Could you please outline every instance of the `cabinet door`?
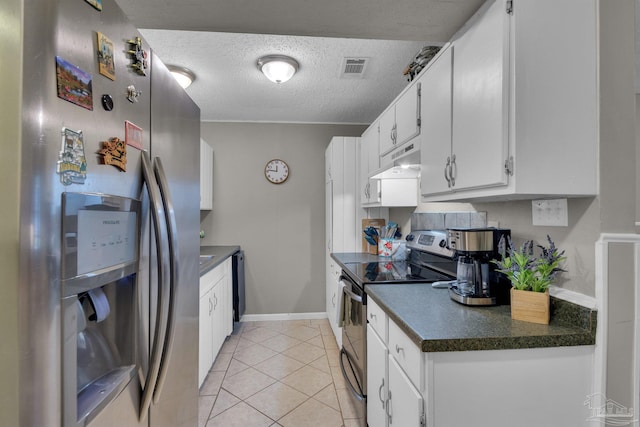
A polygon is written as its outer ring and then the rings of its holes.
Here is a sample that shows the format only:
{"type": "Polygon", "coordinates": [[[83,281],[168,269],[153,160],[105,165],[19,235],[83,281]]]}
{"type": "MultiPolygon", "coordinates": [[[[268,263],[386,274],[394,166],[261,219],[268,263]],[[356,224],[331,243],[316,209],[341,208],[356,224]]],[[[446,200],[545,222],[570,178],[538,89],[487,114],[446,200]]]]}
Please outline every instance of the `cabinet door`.
{"type": "Polygon", "coordinates": [[[213,206],[213,150],[210,145],[201,139],[200,142],[200,210],[211,210],[213,206]]]}
{"type": "Polygon", "coordinates": [[[481,15],[476,23],[457,39],[453,41],[453,125],[452,129],[453,151],[455,158],[453,173],[455,180],[454,190],[501,185],[507,183],[507,175],[504,171],[504,163],[507,156],[508,140],[508,35],[509,18],[503,0],[497,0],[481,15]]]}
{"type": "Polygon", "coordinates": [[[443,51],[423,74],[420,79],[422,86],[421,108],[422,112],[421,155],[421,195],[429,195],[443,193],[451,191],[451,187],[445,175],[447,171],[447,160],[451,160],[451,129],[452,119],[451,114],[452,96],[453,46],[443,51]]]}
{"type": "Polygon", "coordinates": [[[421,83],[416,80],[398,100],[395,106],[396,138],[396,146],[402,145],[420,134],[420,129],[421,107],[420,103],[421,95],[421,83]]]}
{"type": "Polygon", "coordinates": [[[391,105],[380,117],[379,122],[379,139],[380,137],[379,146],[379,155],[384,155],[395,147],[395,106],[391,105]]]}
{"type": "Polygon", "coordinates": [[[371,325],[367,325],[367,385],[368,389],[367,408],[367,422],[369,427],[387,427],[387,422],[386,405],[388,392],[387,359],[388,351],[386,346],[371,325]]]}
{"type": "Polygon", "coordinates": [[[213,309],[212,310],[212,334],[213,359],[215,359],[224,341],[226,335],[224,330],[225,326],[224,311],[223,305],[224,297],[224,278],[213,287],[211,293],[211,297],[213,309]]]}
{"type": "Polygon", "coordinates": [[[388,367],[389,391],[388,414],[389,426],[404,427],[420,427],[423,414],[423,398],[419,392],[399,366],[391,354],[388,358],[389,362],[388,367]]]}
{"type": "Polygon", "coordinates": [[[213,307],[211,299],[211,291],[210,291],[200,298],[199,307],[199,359],[198,363],[199,379],[199,386],[201,386],[213,362],[212,321],[211,319],[213,307]]]}
{"type": "Polygon", "coordinates": [[[378,201],[377,180],[373,180],[369,179],[369,174],[379,168],[379,137],[378,124],[374,122],[362,135],[360,139],[360,159],[361,163],[359,188],[360,194],[360,203],[365,204],[374,203],[378,201]]]}

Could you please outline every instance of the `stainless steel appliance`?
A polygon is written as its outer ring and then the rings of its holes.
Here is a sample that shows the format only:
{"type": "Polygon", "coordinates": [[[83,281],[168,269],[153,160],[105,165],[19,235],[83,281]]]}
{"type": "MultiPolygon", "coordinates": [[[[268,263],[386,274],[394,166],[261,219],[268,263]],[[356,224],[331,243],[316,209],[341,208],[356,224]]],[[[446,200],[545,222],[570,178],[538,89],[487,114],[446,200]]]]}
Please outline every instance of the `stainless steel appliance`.
{"type": "MultiPolygon", "coordinates": [[[[6,296],[17,295],[17,323],[4,325],[4,333],[15,338],[18,349],[4,347],[13,357],[3,358],[3,373],[17,371],[15,385],[7,389],[17,404],[10,408],[3,405],[1,419],[14,419],[17,426],[150,426],[157,427],[196,426],[198,421],[197,357],[198,333],[199,177],[198,168],[200,119],[199,110],[113,1],[34,0],[21,9],[21,18],[16,23],[24,37],[0,38],[0,43],[20,43],[21,56],[15,58],[14,68],[22,71],[20,98],[9,101],[20,108],[20,141],[11,144],[20,160],[19,180],[10,184],[20,188],[19,199],[6,202],[19,204],[19,234],[16,240],[17,282],[6,283],[6,296]],[[57,97],[56,56],[91,75],[92,99],[80,106],[57,97]],[[125,120],[141,130],[136,136],[141,148],[126,144],[126,171],[102,163],[98,153],[112,136],[133,143],[133,135],[125,135],[125,120]],[[115,81],[99,73],[97,31],[113,41],[112,59],[115,81]],[[83,165],[75,179],[65,180],[62,170],[68,155],[82,156],[83,165]],[[136,58],[148,65],[143,75],[131,67],[136,58]],[[139,37],[143,51],[133,55],[135,37],[139,37]],[[102,95],[109,95],[112,102],[101,103],[102,95]],[[128,99],[130,85],[137,97],[128,99]]],[[[90,91],[73,92],[86,98],[90,91]]]]}
{"type": "Polygon", "coordinates": [[[351,392],[353,405],[356,409],[358,425],[366,427],[367,376],[366,337],[367,313],[367,303],[366,286],[375,286],[376,284],[449,282],[455,279],[456,267],[454,252],[446,247],[446,233],[442,230],[425,230],[411,232],[406,236],[408,255],[403,261],[379,258],[373,262],[345,262],[340,279],[343,291],[342,300],[342,347],[340,355],[340,364],[343,375],[351,392]]]}
{"type": "Polygon", "coordinates": [[[465,305],[493,305],[508,302],[508,281],[499,273],[495,271],[495,265],[490,261],[500,257],[499,247],[506,248],[506,240],[510,235],[510,230],[490,228],[452,228],[447,230],[447,246],[454,251],[458,259],[456,276],[458,280],[450,286],[449,292],[451,299],[465,305]]]}

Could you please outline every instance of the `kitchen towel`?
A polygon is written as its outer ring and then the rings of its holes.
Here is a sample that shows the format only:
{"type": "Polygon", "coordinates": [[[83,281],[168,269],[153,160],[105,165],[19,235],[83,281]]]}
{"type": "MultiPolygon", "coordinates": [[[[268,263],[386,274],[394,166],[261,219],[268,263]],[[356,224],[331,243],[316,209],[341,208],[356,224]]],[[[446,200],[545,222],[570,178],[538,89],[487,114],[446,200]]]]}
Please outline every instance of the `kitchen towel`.
{"type": "Polygon", "coordinates": [[[89,320],[93,321],[100,322],[104,320],[109,316],[110,312],[110,308],[108,300],[104,291],[100,288],[96,288],[89,291],[88,294],[89,300],[95,313],[89,316],[89,320]]]}
{"type": "Polygon", "coordinates": [[[336,314],[338,327],[342,327],[344,321],[345,315],[344,300],[344,291],[345,285],[343,281],[339,280],[337,283],[337,290],[336,297],[337,301],[336,308],[336,314]]]}

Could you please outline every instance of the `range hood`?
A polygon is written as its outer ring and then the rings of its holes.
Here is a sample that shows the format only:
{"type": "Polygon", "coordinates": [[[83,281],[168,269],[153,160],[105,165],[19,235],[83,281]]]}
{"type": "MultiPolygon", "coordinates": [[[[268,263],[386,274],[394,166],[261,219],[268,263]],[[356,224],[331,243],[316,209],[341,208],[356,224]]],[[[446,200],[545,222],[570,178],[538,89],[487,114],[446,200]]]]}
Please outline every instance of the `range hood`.
{"type": "Polygon", "coordinates": [[[421,170],[420,147],[420,138],[416,138],[404,144],[396,149],[381,157],[382,167],[372,173],[370,179],[395,179],[418,178],[421,170]]]}

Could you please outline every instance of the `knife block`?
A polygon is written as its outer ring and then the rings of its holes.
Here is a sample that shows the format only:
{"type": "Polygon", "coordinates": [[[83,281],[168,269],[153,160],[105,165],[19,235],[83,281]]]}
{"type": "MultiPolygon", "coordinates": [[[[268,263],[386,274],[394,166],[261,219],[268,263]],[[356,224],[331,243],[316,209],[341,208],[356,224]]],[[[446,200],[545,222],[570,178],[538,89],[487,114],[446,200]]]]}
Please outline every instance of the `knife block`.
{"type": "MultiPolygon", "coordinates": [[[[379,234],[382,227],[386,225],[386,219],[362,219],[362,252],[369,253],[374,255],[378,255],[378,246],[369,244],[366,240],[364,236],[364,231],[366,228],[371,226],[377,229],[378,233],[379,234]]],[[[377,237],[375,241],[379,241],[379,237],[377,237]]]]}

